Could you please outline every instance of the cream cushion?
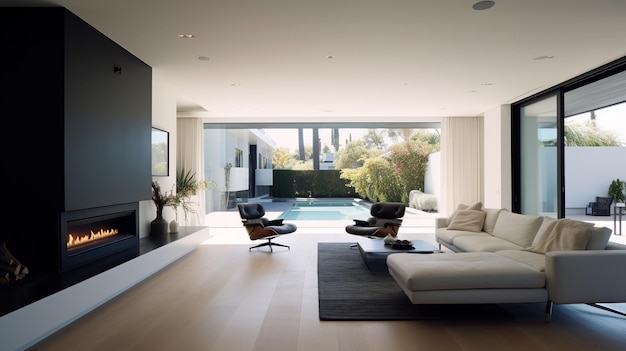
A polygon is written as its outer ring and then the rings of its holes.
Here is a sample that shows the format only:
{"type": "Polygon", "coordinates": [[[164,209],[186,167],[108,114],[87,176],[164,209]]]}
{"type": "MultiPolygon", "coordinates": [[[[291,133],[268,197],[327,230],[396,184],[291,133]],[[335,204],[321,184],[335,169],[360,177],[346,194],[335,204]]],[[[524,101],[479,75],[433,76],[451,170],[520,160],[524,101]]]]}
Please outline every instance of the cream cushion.
{"type": "Polygon", "coordinates": [[[506,257],[515,261],[523,263],[527,265],[533,269],[539,272],[545,272],[545,256],[546,255],[542,254],[518,249],[516,250],[506,250],[496,251],[497,254],[506,257]]]}
{"type": "Polygon", "coordinates": [[[465,204],[459,204],[456,209],[447,219],[446,226],[449,226],[456,215],[459,211],[464,210],[481,210],[482,208],[482,202],[478,202],[470,206],[465,204]]]}
{"type": "Polygon", "coordinates": [[[485,208],[483,209],[482,209],[486,214],[484,223],[483,227],[483,231],[492,234],[499,215],[501,211],[507,211],[506,209],[502,209],[498,208],[494,209],[490,208],[485,208]]]}
{"type": "Polygon", "coordinates": [[[466,253],[422,255],[418,255],[406,253],[395,254],[387,256],[387,264],[392,275],[401,285],[412,291],[430,290],[465,289],[505,289],[528,288],[543,288],[545,284],[545,275],[524,264],[490,252],[464,252],[466,253]]]}
{"type": "Polygon", "coordinates": [[[458,249],[463,252],[496,252],[502,250],[523,250],[524,248],[512,242],[495,237],[487,233],[481,232],[485,235],[480,237],[464,235],[454,238],[452,244],[458,249]]]}
{"type": "MultiPolygon", "coordinates": [[[[593,226],[590,231],[589,235],[589,239],[585,248],[587,250],[604,250],[606,247],[610,238],[612,232],[610,228],[604,227],[597,227],[593,226]]],[[[544,217],[543,222],[536,235],[533,241],[532,246],[538,245],[540,239],[547,233],[551,231],[557,220],[556,218],[548,217],[544,217]]]]}
{"type": "Polygon", "coordinates": [[[542,235],[529,249],[529,251],[540,253],[546,253],[552,251],[575,250],[584,250],[588,242],[591,230],[594,224],[585,222],[568,219],[558,219],[551,227],[551,230],[542,235]]]}
{"type": "Polygon", "coordinates": [[[531,246],[537,245],[541,239],[542,240],[543,236],[550,232],[558,220],[555,218],[544,216],[543,219],[542,223],[539,229],[538,230],[536,235],[532,242],[531,246]]]}
{"type": "Polygon", "coordinates": [[[452,221],[447,228],[449,230],[459,230],[464,231],[479,232],[482,230],[485,219],[486,214],[487,213],[479,210],[461,210],[457,212],[452,221]]]}
{"type": "Polygon", "coordinates": [[[605,250],[611,236],[612,230],[606,227],[595,227],[595,226],[591,228],[590,233],[589,239],[585,250],[605,250]]]}
{"type": "Polygon", "coordinates": [[[494,237],[488,233],[482,232],[470,232],[466,231],[450,230],[446,228],[440,228],[436,230],[436,234],[437,238],[446,242],[452,244],[457,237],[465,236],[469,236],[494,237]]]}
{"type": "Polygon", "coordinates": [[[543,221],[543,217],[539,216],[532,216],[519,214],[506,211],[502,211],[499,215],[494,228],[493,233],[494,236],[514,243],[524,248],[531,246],[534,238],[543,221]]]}

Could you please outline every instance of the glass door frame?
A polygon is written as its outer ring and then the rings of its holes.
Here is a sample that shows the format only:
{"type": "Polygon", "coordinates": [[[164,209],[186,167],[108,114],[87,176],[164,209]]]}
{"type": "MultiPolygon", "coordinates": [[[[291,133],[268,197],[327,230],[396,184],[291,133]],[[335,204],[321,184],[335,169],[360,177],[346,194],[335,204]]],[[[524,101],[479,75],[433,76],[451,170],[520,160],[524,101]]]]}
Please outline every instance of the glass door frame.
{"type": "Polygon", "coordinates": [[[511,105],[511,165],[512,177],[511,181],[512,189],[512,213],[523,213],[522,199],[522,137],[522,108],[552,96],[556,94],[557,151],[556,173],[557,177],[557,218],[565,218],[565,176],[564,171],[565,167],[564,129],[565,117],[564,94],[569,91],[586,85],[626,70],[626,56],[622,58],[536,94],[521,100],[511,105]]]}

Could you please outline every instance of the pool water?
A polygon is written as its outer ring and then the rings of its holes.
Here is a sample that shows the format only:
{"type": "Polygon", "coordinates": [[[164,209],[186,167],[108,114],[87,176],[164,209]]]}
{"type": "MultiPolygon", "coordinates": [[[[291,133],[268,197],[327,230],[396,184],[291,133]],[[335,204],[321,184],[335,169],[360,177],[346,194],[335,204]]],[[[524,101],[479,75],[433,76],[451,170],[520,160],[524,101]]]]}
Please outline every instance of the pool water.
{"type": "Polygon", "coordinates": [[[279,217],[288,220],[346,220],[350,221],[354,219],[367,219],[370,215],[370,208],[353,201],[331,201],[327,202],[323,201],[315,201],[311,202],[296,202],[293,207],[282,213],[279,217]]]}

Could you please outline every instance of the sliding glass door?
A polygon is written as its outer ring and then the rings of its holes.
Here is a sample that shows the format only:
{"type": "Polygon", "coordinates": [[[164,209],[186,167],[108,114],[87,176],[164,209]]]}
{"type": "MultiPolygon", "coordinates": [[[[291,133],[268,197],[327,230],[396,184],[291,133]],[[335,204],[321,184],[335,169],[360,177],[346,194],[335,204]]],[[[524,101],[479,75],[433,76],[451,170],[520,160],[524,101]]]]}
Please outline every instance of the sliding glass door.
{"type": "Polygon", "coordinates": [[[512,164],[513,212],[531,215],[541,215],[559,218],[577,215],[584,216],[589,203],[597,197],[606,196],[609,184],[616,178],[626,178],[625,164],[626,160],[626,89],[626,57],[618,60],[556,86],[512,105],[512,128],[511,132],[512,164]]]}
{"type": "Polygon", "coordinates": [[[558,133],[557,126],[557,96],[553,95],[521,107],[520,112],[520,177],[521,195],[519,203],[521,207],[521,213],[532,215],[543,215],[557,217],[558,212],[557,175],[557,137],[558,133]]]}

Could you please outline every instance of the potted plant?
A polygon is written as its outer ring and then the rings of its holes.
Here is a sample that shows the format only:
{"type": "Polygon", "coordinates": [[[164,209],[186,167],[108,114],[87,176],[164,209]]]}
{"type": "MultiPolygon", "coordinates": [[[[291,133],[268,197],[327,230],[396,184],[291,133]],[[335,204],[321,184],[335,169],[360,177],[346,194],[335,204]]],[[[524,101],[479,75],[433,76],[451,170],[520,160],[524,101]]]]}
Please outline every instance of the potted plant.
{"type": "Polygon", "coordinates": [[[176,197],[170,192],[162,192],[160,186],[157,181],[152,180],[152,199],[156,207],[157,211],[157,215],[155,219],[151,222],[151,235],[159,236],[167,234],[168,223],[163,217],[163,210],[165,206],[176,206],[176,197]]]}
{"type": "Polygon", "coordinates": [[[626,197],[625,193],[626,183],[625,181],[621,181],[618,177],[617,179],[613,180],[610,185],[608,191],[608,195],[612,197],[615,203],[622,203],[624,202],[626,197]]]}
{"type": "Polygon", "coordinates": [[[207,189],[207,181],[199,181],[195,179],[195,172],[184,169],[177,171],[176,182],[176,193],[174,196],[174,202],[172,206],[176,214],[176,218],[173,222],[174,224],[170,223],[172,233],[173,232],[177,232],[178,220],[178,210],[179,206],[183,210],[186,223],[189,213],[195,213],[193,206],[194,203],[190,200],[191,196],[196,195],[199,190],[207,189]]]}

